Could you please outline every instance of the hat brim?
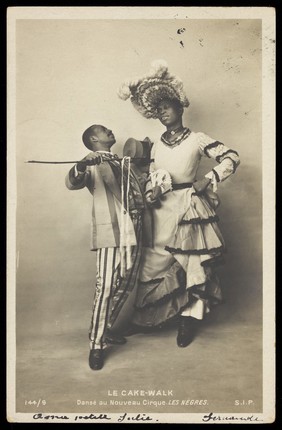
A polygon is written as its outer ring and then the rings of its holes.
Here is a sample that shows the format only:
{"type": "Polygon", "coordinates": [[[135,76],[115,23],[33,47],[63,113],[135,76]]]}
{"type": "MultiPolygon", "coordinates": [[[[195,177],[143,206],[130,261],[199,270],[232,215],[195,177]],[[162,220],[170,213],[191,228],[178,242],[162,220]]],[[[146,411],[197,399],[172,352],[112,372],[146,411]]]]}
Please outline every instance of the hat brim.
{"type": "Polygon", "coordinates": [[[123,156],[127,156],[132,158],[134,160],[135,164],[140,164],[149,163],[150,161],[150,155],[151,149],[153,144],[147,136],[143,141],[142,141],[132,138],[127,139],[127,140],[124,145],[123,152],[123,156]]]}

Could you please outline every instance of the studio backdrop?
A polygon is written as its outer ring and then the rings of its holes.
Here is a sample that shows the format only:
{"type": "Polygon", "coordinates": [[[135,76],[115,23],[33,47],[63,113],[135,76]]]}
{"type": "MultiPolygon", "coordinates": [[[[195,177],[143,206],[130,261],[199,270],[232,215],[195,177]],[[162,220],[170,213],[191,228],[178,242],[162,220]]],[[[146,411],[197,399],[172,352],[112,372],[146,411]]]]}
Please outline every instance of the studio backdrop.
{"type": "MultiPolygon", "coordinates": [[[[226,264],[220,271],[225,298],[231,298],[232,305],[228,312],[236,312],[236,318],[261,321],[261,254],[262,250],[261,219],[262,211],[261,188],[262,181],[261,152],[261,20],[212,19],[208,20],[74,20],[17,20],[16,37],[16,60],[17,188],[17,329],[18,337],[74,331],[88,326],[91,310],[89,306],[94,293],[95,253],[90,251],[91,196],[87,190],[70,192],[63,181],[71,165],[51,165],[25,164],[26,160],[78,160],[88,153],[82,142],[81,135],[86,128],[93,124],[102,124],[114,131],[117,141],[112,151],[121,154],[123,145],[128,137],[157,139],[164,130],[157,120],[146,120],[128,103],[118,98],[117,89],[126,78],[143,75],[149,70],[152,61],[163,58],[168,64],[169,70],[183,80],[190,106],[185,112],[184,124],[194,131],[201,131],[239,152],[242,161],[237,173],[219,186],[221,205],[218,212],[227,247],[226,264]]],[[[214,165],[206,160],[201,167],[199,177],[214,165]]]]}

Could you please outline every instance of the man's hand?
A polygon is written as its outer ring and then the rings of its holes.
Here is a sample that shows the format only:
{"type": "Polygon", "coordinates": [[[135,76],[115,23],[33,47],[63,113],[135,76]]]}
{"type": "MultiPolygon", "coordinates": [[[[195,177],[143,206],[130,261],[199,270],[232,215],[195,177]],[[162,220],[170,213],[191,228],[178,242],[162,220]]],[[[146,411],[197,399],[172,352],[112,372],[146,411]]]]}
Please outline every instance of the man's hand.
{"type": "Polygon", "coordinates": [[[195,190],[198,194],[200,194],[204,192],[208,186],[210,184],[211,180],[207,178],[204,178],[200,180],[193,183],[193,186],[195,190]]]}
{"type": "Polygon", "coordinates": [[[77,169],[79,172],[83,172],[86,170],[86,166],[91,165],[98,165],[102,162],[102,158],[100,154],[99,153],[91,152],[93,153],[89,154],[82,160],[78,163],[77,164],[77,169]]]}

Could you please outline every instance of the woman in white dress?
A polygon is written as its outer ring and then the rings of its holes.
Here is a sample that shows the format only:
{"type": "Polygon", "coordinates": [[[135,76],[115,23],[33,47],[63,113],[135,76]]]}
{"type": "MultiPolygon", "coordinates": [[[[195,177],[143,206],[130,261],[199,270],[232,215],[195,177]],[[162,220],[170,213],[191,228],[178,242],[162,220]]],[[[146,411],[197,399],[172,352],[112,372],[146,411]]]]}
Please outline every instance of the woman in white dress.
{"type": "Polygon", "coordinates": [[[184,347],[190,344],[193,339],[197,320],[201,320],[210,309],[212,305],[221,301],[221,289],[214,268],[222,259],[224,248],[224,241],[217,224],[218,218],[215,211],[219,201],[215,192],[218,184],[234,173],[239,163],[239,157],[237,152],[228,148],[222,143],[202,133],[196,133],[183,126],[182,118],[184,109],[189,103],[180,80],[168,73],[166,64],[158,61],[149,75],[122,86],[119,96],[125,99],[131,96],[131,101],[141,114],[149,118],[157,118],[166,128],[159,141],[153,144],[151,156],[154,160],[151,166],[152,181],[158,172],[166,171],[172,183],[171,190],[159,198],[160,204],[153,207],[154,229],[153,239],[154,247],[144,249],[143,263],[140,271],[141,275],[133,321],[136,326],[147,327],[156,327],[175,316],[180,315],[177,339],[178,347],[184,347]],[[203,155],[215,159],[218,164],[199,181],[195,181],[199,164],[203,155]]]}

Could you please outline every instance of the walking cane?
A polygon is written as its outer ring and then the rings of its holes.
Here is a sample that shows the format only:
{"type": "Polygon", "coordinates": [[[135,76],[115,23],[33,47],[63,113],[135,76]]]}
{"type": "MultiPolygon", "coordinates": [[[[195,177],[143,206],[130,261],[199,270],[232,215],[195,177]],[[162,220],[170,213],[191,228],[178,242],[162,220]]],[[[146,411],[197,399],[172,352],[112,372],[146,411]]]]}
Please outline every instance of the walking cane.
{"type": "MultiPolygon", "coordinates": [[[[72,161],[47,161],[33,160],[29,160],[24,163],[28,163],[47,164],[70,164],[85,163],[88,165],[93,165],[97,164],[94,160],[90,162],[91,161],[85,161],[81,160],[77,161],[78,160],[72,161]]],[[[144,162],[145,160],[149,163],[154,161],[154,159],[149,159],[147,160],[141,157],[133,157],[135,158],[131,158],[131,161],[139,160],[139,161],[143,160],[144,162]]],[[[109,162],[110,161],[115,161],[113,160],[121,161],[124,159],[122,158],[117,157],[110,160],[103,160],[103,162],[105,161],[109,162]]]]}

